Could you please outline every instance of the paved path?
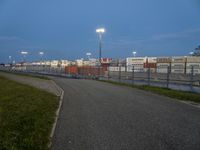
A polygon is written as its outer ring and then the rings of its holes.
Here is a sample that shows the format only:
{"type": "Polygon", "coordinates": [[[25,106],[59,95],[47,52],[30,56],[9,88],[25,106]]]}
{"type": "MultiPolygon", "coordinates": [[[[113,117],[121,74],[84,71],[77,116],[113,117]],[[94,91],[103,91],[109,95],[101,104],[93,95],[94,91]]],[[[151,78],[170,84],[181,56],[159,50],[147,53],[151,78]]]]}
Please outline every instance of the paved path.
{"type": "Polygon", "coordinates": [[[103,83],[96,81],[69,79],[59,78],[55,78],[56,82],[63,88],[65,92],[63,105],[53,141],[52,149],[55,150],[200,150],[200,109],[171,99],[135,89],[133,89],[126,87],[115,86],[107,83],[103,83]]]}

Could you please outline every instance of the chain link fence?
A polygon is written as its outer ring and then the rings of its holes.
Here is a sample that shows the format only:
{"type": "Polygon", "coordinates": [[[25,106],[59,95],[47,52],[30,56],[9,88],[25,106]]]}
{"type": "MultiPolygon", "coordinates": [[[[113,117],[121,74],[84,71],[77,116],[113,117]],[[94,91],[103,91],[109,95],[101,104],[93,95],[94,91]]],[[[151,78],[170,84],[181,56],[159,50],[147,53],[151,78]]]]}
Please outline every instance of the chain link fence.
{"type": "Polygon", "coordinates": [[[94,79],[106,80],[110,81],[114,81],[122,83],[127,83],[133,85],[144,85],[155,86],[174,89],[187,91],[196,92],[200,93],[200,74],[197,73],[199,68],[196,66],[187,67],[187,70],[183,71],[186,73],[172,73],[170,67],[168,66],[160,68],[159,67],[155,68],[144,68],[139,65],[135,66],[128,66],[124,63],[117,62],[106,67],[90,66],[85,66],[81,67],[73,66],[67,67],[57,66],[53,67],[49,65],[33,65],[11,66],[1,66],[0,69],[6,71],[21,72],[32,73],[36,73],[48,75],[57,75],[65,77],[81,78],[94,79]]]}

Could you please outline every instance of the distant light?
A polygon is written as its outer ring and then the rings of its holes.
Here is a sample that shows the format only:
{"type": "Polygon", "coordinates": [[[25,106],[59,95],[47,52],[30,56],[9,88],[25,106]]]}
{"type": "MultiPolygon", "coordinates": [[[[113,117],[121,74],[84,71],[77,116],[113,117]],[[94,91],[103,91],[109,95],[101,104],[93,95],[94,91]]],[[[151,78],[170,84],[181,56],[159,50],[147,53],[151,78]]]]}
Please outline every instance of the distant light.
{"type": "Polygon", "coordinates": [[[9,56],[9,59],[13,58],[11,57],[13,56],[9,56]]]}
{"type": "Polygon", "coordinates": [[[86,53],[87,56],[91,56],[91,53],[86,53]]]}
{"type": "Polygon", "coordinates": [[[23,55],[27,55],[29,53],[25,51],[22,51],[21,54],[23,55]]]}
{"type": "Polygon", "coordinates": [[[192,55],[195,53],[193,52],[188,53],[191,55],[192,55]]]}
{"type": "Polygon", "coordinates": [[[39,52],[39,55],[44,55],[44,52],[39,52]]]}
{"type": "Polygon", "coordinates": [[[100,28],[96,29],[96,32],[99,33],[104,33],[105,31],[105,29],[103,28],[100,28]]]}
{"type": "Polygon", "coordinates": [[[134,58],[136,56],[137,52],[133,51],[132,54],[133,52],[134,58]]]}

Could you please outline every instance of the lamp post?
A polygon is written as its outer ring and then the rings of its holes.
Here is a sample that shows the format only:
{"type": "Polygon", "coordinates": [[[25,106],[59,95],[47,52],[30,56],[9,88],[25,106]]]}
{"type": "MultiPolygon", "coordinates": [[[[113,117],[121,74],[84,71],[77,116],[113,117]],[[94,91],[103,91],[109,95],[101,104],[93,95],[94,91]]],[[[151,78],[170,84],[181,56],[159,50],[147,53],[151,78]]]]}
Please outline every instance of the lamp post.
{"type": "Polygon", "coordinates": [[[39,52],[39,54],[41,58],[41,60],[44,54],[44,52],[39,52]]]}
{"type": "Polygon", "coordinates": [[[90,59],[91,53],[87,52],[89,53],[86,53],[86,55],[88,58],[89,61],[90,59]]]}
{"type": "Polygon", "coordinates": [[[194,52],[190,52],[189,55],[192,56],[194,55],[194,52]]]}
{"type": "Polygon", "coordinates": [[[40,58],[40,65],[41,63],[43,58],[44,52],[39,52],[40,58]]]}
{"type": "Polygon", "coordinates": [[[12,63],[12,56],[9,56],[9,62],[11,66],[12,63]]]}
{"type": "MultiPolygon", "coordinates": [[[[43,67],[42,66],[42,63],[43,59],[42,61],[44,53],[45,52],[40,51],[42,52],[39,52],[40,58],[40,67],[39,68],[43,67]]],[[[44,70],[44,69],[43,68],[43,70],[44,70]]]]}
{"type": "Polygon", "coordinates": [[[100,77],[100,70],[101,64],[102,50],[102,37],[105,32],[105,29],[103,28],[100,28],[96,29],[96,32],[99,36],[99,69],[98,74],[100,77]]]}
{"type": "Polygon", "coordinates": [[[21,53],[23,57],[23,61],[25,62],[26,61],[25,58],[27,54],[28,56],[28,52],[25,51],[21,51],[21,53]]]}
{"type": "Polygon", "coordinates": [[[132,52],[134,57],[136,57],[137,52],[135,51],[132,52]]]}

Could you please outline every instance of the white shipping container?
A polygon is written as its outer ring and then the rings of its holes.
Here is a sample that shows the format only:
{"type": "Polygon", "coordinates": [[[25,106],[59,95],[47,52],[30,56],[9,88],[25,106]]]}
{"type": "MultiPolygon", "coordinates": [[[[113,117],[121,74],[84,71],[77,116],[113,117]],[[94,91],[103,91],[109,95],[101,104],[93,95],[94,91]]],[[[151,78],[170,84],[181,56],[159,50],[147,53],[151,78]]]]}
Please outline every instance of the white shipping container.
{"type": "Polygon", "coordinates": [[[127,69],[124,67],[111,67],[113,66],[109,67],[109,71],[118,72],[119,71],[123,71],[123,72],[127,69]]]}
{"type": "Polygon", "coordinates": [[[147,59],[148,63],[157,63],[157,57],[148,57],[147,59]]]}
{"type": "Polygon", "coordinates": [[[157,68],[157,73],[168,73],[168,69],[166,68],[157,68]]]}
{"type": "Polygon", "coordinates": [[[200,63],[187,63],[186,68],[186,73],[189,74],[191,73],[192,69],[193,66],[193,73],[196,74],[200,74],[200,63]]]}
{"type": "Polygon", "coordinates": [[[172,57],[172,63],[185,63],[186,61],[186,57],[185,56],[181,56],[179,57],[172,57]]]}
{"type": "Polygon", "coordinates": [[[191,57],[187,57],[187,63],[200,63],[200,57],[197,57],[193,56],[191,57]]]}
{"type": "Polygon", "coordinates": [[[181,73],[181,74],[185,73],[185,63],[184,63],[178,62],[180,63],[171,63],[171,73],[181,73]]]}
{"type": "Polygon", "coordinates": [[[147,57],[129,57],[131,58],[127,58],[126,61],[127,66],[130,66],[134,64],[142,64],[146,63],[147,59],[147,57]]]}

